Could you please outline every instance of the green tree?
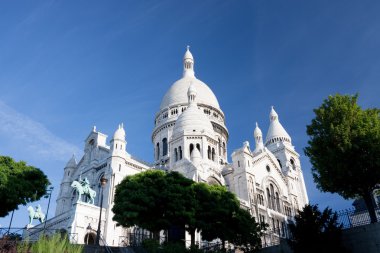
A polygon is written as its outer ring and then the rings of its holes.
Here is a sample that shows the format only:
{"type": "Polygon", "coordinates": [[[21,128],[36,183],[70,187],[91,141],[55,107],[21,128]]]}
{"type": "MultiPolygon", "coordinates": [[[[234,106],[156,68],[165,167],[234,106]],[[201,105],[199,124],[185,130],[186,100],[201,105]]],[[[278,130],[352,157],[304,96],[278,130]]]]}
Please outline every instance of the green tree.
{"type": "Polygon", "coordinates": [[[193,181],[186,178],[176,172],[167,173],[157,170],[149,170],[149,171],[126,177],[116,188],[115,200],[113,210],[115,214],[113,218],[118,224],[127,227],[136,225],[152,232],[156,237],[161,230],[166,230],[175,225],[183,227],[192,216],[191,203],[192,196],[188,189],[189,189],[193,181]]]}
{"type": "Polygon", "coordinates": [[[302,253],[306,252],[313,253],[318,253],[322,252],[331,253],[342,253],[349,252],[341,245],[341,238],[342,224],[337,223],[337,216],[336,212],[333,213],[331,209],[325,208],[323,212],[319,210],[317,205],[313,205],[307,204],[295,217],[295,224],[290,224],[289,228],[293,237],[294,238],[290,241],[290,245],[294,251],[294,253],[302,253]]]}
{"type": "Polygon", "coordinates": [[[196,231],[201,231],[203,239],[210,240],[220,238],[223,242],[228,241],[235,242],[250,248],[255,248],[260,239],[259,230],[259,226],[250,215],[247,211],[240,209],[239,202],[234,194],[228,191],[225,187],[198,183],[186,178],[177,172],[166,173],[162,171],[155,170],[151,170],[127,177],[116,187],[116,190],[113,211],[115,215],[113,219],[120,225],[127,227],[135,225],[153,232],[153,234],[158,235],[159,231],[169,229],[174,226],[175,227],[184,228],[191,236],[191,248],[195,247],[195,235],[196,231]]]}
{"type": "Polygon", "coordinates": [[[37,200],[46,194],[46,187],[50,184],[45,174],[39,169],[32,166],[28,165],[23,161],[16,162],[10,157],[4,156],[0,156],[0,217],[6,216],[9,212],[17,209],[20,204],[24,205],[29,202],[37,200]]]}
{"type": "Polygon", "coordinates": [[[217,185],[211,185],[206,187],[210,190],[206,194],[206,196],[202,196],[203,199],[208,199],[208,201],[202,200],[202,204],[201,208],[202,212],[198,212],[197,219],[203,222],[201,229],[202,238],[210,241],[219,238],[222,242],[223,248],[226,241],[232,239],[235,231],[231,229],[233,224],[233,218],[235,214],[240,207],[239,202],[235,195],[227,190],[225,187],[217,185]]]}
{"type": "Polygon", "coordinates": [[[364,199],[371,218],[371,222],[377,222],[374,206],[373,191],[379,186],[380,180],[380,110],[376,108],[372,109],[362,109],[357,103],[358,96],[339,95],[329,96],[320,107],[314,110],[315,116],[310,125],[307,126],[307,133],[310,138],[308,142],[308,146],[304,149],[306,155],[310,158],[314,180],[320,190],[339,194],[346,199],[361,197],[364,199]]]}
{"type": "Polygon", "coordinates": [[[237,246],[244,252],[254,252],[258,251],[261,247],[261,237],[265,228],[266,230],[266,225],[257,223],[254,217],[252,217],[250,213],[246,209],[239,208],[235,213],[232,222],[233,229],[235,234],[230,240],[230,242],[237,246]]]}
{"type": "Polygon", "coordinates": [[[253,252],[261,247],[261,227],[255,220],[247,210],[241,208],[239,201],[235,195],[222,186],[213,185],[197,184],[198,190],[197,198],[199,202],[200,209],[199,207],[196,217],[199,222],[198,224],[201,231],[202,238],[210,241],[219,238],[222,242],[223,251],[225,248],[225,242],[228,241],[232,243],[236,246],[240,246],[240,248],[246,252],[253,252]]]}

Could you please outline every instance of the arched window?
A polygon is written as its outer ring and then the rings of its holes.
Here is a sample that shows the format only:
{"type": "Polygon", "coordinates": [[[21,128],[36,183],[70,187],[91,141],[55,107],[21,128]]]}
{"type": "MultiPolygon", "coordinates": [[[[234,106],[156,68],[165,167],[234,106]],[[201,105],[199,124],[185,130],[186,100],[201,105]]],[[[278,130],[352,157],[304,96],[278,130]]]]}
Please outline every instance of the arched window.
{"type": "Polygon", "coordinates": [[[178,156],[177,147],[176,149],[175,147],[174,152],[175,161],[178,161],[178,156]]]}
{"type": "Polygon", "coordinates": [[[211,159],[211,148],[212,147],[208,146],[207,155],[208,155],[208,159],[211,159]]]}
{"type": "Polygon", "coordinates": [[[202,151],[200,149],[200,144],[198,143],[197,142],[196,147],[198,150],[198,151],[202,151]]]}
{"type": "Polygon", "coordinates": [[[167,155],[168,148],[167,139],[168,138],[164,138],[162,141],[163,145],[163,156],[167,155]]]}
{"type": "Polygon", "coordinates": [[[270,192],[268,188],[266,188],[267,196],[268,208],[269,208],[273,207],[271,205],[271,196],[270,192]]]}
{"type": "Polygon", "coordinates": [[[275,209],[276,205],[275,207],[274,192],[274,188],[272,184],[270,184],[270,190],[271,196],[271,200],[272,204],[271,202],[272,209],[275,209]]]}
{"type": "Polygon", "coordinates": [[[189,148],[190,152],[190,157],[191,155],[191,154],[194,148],[194,144],[190,144],[189,148]]]}
{"type": "Polygon", "coordinates": [[[160,147],[158,142],[156,145],[156,160],[158,160],[160,156],[160,147]]]}
{"type": "Polygon", "coordinates": [[[276,203],[276,207],[278,212],[281,212],[280,205],[280,201],[278,192],[275,193],[276,203]]]}
{"type": "Polygon", "coordinates": [[[179,160],[183,159],[182,158],[182,149],[180,145],[179,148],[179,152],[178,150],[179,154],[179,160]]]}
{"type": "Polygon", "coordinates": [[[221,141],[219,137],[218,139],[218,154],[220,157],[221,153],[221,141]]]}
{"type": "Polygon", "coordinates": [[[296,167],[295,162],[293,158],[291,158],[290,161],[291,165],[293,170],[296,170],[296,167]]]}
{"type": "Polygon", "coordinates": [[[225,157],[226,153],[226,145],[224,141],[223,143],[223,154],[225,157]]]}
{"type": "Polygon", "coordinates": [[[212,148],[212,161],[215,161],[215,150],[216,149],[212,148]]]}

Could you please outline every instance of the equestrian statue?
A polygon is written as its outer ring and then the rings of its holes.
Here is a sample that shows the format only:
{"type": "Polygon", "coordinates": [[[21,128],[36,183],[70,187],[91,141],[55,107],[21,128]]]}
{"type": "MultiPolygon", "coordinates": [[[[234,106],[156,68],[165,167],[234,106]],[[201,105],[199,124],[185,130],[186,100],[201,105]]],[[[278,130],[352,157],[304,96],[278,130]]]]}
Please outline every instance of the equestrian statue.
{"type": "Polygon", "coordinates": [[[82,179],[84,180],[79,179],[79,181],[74,180],[71,185],[71,187],[73,187],[78,194],[79,195],[78,198],[77,202],[82,202],[81,199],[82,197],[80,196],[84,195],[88,197],[88,199],[87,203],[92,204],[94,204],[94,200],[96,196],[96,191],[95,191],[90,188],[90,184],[87,178],[82,179]]]}
{"type": "Polygon", "coordinates": [[[38,219],[42,224],[45,220],[45,214],[42,212],[41,207],[38,203],[38,206],[36,206],[36,211],[32,206],[28,206],[27,211],[28,209],[29,217],[29,221],[30,221],[28,225],[32,225],[33,218],[34,219],[38,219]]]}

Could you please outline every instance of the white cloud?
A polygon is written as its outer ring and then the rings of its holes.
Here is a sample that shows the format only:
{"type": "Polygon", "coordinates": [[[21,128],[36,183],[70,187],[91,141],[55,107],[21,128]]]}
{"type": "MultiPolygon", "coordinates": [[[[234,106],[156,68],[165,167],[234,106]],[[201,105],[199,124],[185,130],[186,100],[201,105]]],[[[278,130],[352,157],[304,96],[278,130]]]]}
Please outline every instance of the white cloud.
{"type": "Polygon", "coordinates": [[[81,152],[79,148],[56,136],[52,133],[42,124],[18,112],[1,101],[0,102],[0,135],[12,142],[17,143],[20,148],[33,153],[38,156],[45,158],[53,159],[59,161],[67,161],[73,153],[74,154],[79,155],[81,152]]]}

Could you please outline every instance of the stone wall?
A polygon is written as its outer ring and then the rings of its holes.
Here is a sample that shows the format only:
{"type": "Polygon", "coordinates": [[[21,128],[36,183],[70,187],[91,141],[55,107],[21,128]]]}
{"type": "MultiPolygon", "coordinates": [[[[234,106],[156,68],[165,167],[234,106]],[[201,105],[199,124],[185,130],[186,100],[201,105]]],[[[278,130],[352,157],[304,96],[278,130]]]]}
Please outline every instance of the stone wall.
{"type": "MultiPolygon", "coordinates": [[[[378,223],[370,224],[347,229],[343,230],[342,235],[342,239],[343,245],[353,253],[380,253],[380,222],[378,223]]],[[[292,251],[285,240],[281,240],[281,244],[261,249],[259,253],[292,253],[292,251]]]]}
{"type": "Polygon", "coordinates": [[[380,223],[371,224],[357,227],[344,230],[342,234],[342,239],[343,243],[346,247],[346,248],[350,249],[352,253],[380,253],[380,223]]]}

